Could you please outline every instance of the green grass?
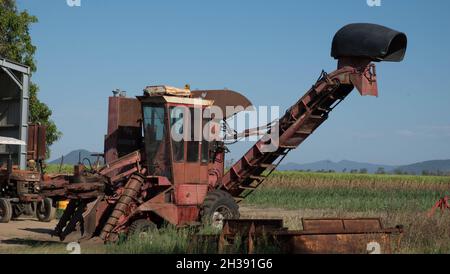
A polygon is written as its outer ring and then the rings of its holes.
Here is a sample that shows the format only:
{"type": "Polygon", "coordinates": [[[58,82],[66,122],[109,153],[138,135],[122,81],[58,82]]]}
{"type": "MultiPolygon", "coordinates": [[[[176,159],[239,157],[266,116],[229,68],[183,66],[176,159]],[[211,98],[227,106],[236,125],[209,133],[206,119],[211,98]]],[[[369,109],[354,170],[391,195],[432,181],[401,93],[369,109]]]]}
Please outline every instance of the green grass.
{"type": "Polygon", "coordinates": [[[288,187],[286,188],[265,188],[256,191],[245,200],[245,204],[258,206],[291,209],[307,208],[308,209],[332,209],[363,212],[361,211],[370,211],[389,210],[393,211],[404,210],[425,210],[430,208],[444,193],[432,190],[408,190],[408,189],[392,191],[393,190],[375,190],[358,188],[314,188],[308,189],[288,187]]]}
{"type": "Polygon", "coordinates": [[[163,228],[157,231],[151,232],[144,236],[139,235],[132,237],[129,239],[123,239],[117,244],[109,244],[106,248],[107,253],[120,254],[185,254],[188,249],[190,240],[190,233],[189,229],[176,229],[172,227],[166,227],[168,228],[163,228]]]}
{"type": "Polygon", "coordinates": [[[123,236],[119,243],[109,244],[106,247],[106,252],[110,254],[212,254],[217,253],[217,238],[219,231],[208,227],[202,228],[195,227],[187,228],[176,228],[170,225],[163,228],[140,235],[133,236],[129,238],[123,236]]]}
{"type": "Polygon", "coordinates": [[[299,187],[303,185],[310,185],[316,183],[324,184],[345,183],[349,185],[361,183],[367,185],[373,184],[382,185],[389,183],[389,184],[402,185],[406,184],[411,185],[411,184],[416,185],[443,184],[450,185],[450,177],[446,176],[425,176],[403,175],[391,175],[387,174],[383,175],[373,174],[361,174],[339,173],[318,173],[294,171],[275,171],[270,177],[267,183],[271,186],[287,186],[291,185],[299,187]]]}
{"type": "Polygon", "coordinates": [[[59,174],[57,173],[66,174],[72,174],[73,172],[73,165],[68,165],[64,164],[60,170],[60,165],[58,164],[48,164],[45,169],[45,172],[51,174],[59,174]]]}
{"type": "Polygon", "coordinates": [[[431,208],[438,199],[450,192],[450,177],[391,175],[349,174],[335,174],[288,172],[275,172],[265,184],[246,199],[244,204],[266,207],[273,207],[289,209],[334,209],[352,211],[396,211],[400,210],[421,211],[431,208]]]}
{"type": "MultiPolygon", "coordinates": [[[[218,253],[218,240],[220,231],[210,227],[190,228],[176,228],[172,226],[168,226],[148,233],[144,235],[137,235],[128,239],[124,237],[117,244],[108,244],[106,247],[106,253],[113,254],[214,254],[218,253]]],[[[235,254],[246,253],[246,245],[241,237],[237,235],[234,242],[224,248],[220,253],[227,254],[235,254]]],[[[279,253],[280,249],[266,239],[259,239],[256,251],[259,254],[270,254],[279,253]]]]}

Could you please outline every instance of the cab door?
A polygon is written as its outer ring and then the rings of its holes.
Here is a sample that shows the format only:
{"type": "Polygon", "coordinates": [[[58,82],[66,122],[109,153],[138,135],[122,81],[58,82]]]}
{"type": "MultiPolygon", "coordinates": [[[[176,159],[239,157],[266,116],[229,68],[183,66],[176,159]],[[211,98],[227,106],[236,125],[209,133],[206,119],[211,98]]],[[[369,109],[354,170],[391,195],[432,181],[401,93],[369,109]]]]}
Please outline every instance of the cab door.
{"type": "Polygon", "coordinates": [[[202,132],[202,125],[201,108],[197,107],[189,107],[189,114],[186,118],[186,129],[188,134],[186,141],[186,152],[185,179],[185,183],[194,184],[200,184],[200,172],[201,168],[200,161],[200,148],[202,132]]]}
{"type": "Polygon", "coordinates": [[[197,107],[181,105],[169,106],[172,150],[172,161],[175,184],[199,184],[208,180],[206,175],[201,176],[201,173],[207,173],[201,167],[201,162],[200,158],[201,150],[202,123],[201,112],[201,107],[197,107]]]}
{"type": "Polygon", "coordinates": [[[169,122],[170,130],[170,134],[169,134],[172,147],[171,151],[172,153],[172,163],[174,179],[174,184],[181,184],[185,182],[185,177],[186,149],[186,145],[184,140],[186,135],[185,130],[185,109],[181,106],[169,106],[170,124],[169,122]]]}
{"type": "Polygon", "coordinates": [[[204,118],[202,120],[202,128],[203,132],[200,147],[200,180],[201,184],[208,184],[209,182],[209,169],[210,149],[210,145],[208,137],[210,136],[204,134],[208,131],[208,135],[210,131],[210,119],[204,118]]]}

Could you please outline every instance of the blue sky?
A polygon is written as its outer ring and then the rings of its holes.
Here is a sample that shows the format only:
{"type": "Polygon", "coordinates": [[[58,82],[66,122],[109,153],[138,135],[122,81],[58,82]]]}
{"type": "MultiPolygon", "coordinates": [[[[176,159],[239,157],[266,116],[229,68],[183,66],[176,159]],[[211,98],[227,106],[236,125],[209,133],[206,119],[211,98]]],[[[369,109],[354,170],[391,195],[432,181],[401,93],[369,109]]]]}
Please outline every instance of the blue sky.
{"type": "MultiPolygon", "coordinates": [[[[335,110],[329,120],[297,150],[293,152],[286,161],[303,163],[326,159],[338,161],[343,159],[386,164],[406,164],[425,160],[450,158],[450,79],[448,75],[450,60],[448,49],[450,42],[450,0],[421,1],[401,0],[381,0],[381,7],[369,7],[364,0],[281,1],[245,0],[139,1],[81,0],[81,7],[69,7],[64,0],[50,0],[42,1],[18,0],[19,7],[39,17],[39,23],[32,26],[33,41],[38,47],[36,58],[39,70],[32,78],[41,88],[40,96],[53,110],[53,117],[64,136],[52,149],[54,158],[75,149],[84,148],[93,151],[102,151],[107,122],[107,99],[113,89],[119,88],[128,91],[128,95],[140,95],[144,87],[151,84],[164,84],[183,87],[187,82],[194,88],[204,89],[227,88],[242,92],[257,105],[279,105],[283,111],[298,99],[314,83],[322,69],[333,71],[337,64],[330,56],[331,39],[337,30],[348,23],[361,22],[377,23],[406,32],[409,39],[409,47],[404,63],[382,63],[378,65],[380,98],[361,97],[356,91],[335,110]]],[[[233,147],[231,158],[238,158],[249,144],[240,144],[233,147]]]]}

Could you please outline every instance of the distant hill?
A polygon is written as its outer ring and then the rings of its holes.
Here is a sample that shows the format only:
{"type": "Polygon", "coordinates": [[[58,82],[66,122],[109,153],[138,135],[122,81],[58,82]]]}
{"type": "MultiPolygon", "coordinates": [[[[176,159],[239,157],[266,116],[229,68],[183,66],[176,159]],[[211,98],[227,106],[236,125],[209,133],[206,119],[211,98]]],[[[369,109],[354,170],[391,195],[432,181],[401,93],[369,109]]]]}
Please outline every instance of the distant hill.
{"type": "Polygon", "coordinates": [[[424,171],[431,172],[431,173],[446,172],[444,173],[450,172],[450,160],[434,160],[432,161],[427,161],[398,167],[397,169],[402,171],[405,172],[411,173],[420,174],[424,171]]]}
{"type": "Polygon", "coordinates": [[[404,173],[416,174],[420,175],[424,171],[431,173],[437,173],[439,172],[450,173],[450,160],[437,160],[421,162],[409,165],[397,166],[378,164],[363,163],[344,160],[345,161],[335,162],[327,160],[317,162],[304,164],[290,163],[280,165],[278,170],[290,171],[295,170],[302,170],[306,171],[309,170],[313,171],[332,170],[336,172],[342,172],[344,171],[349,172],[352,170],[357,170],[366,169],[370,173],[376,173],[382,167],[388,174],[396,171],[400,171],[404,173]]]}
{"type": "Polygon", "coordinates": [[[337,172],[342,172],[344,171],[349,172],[352,170],[357,170],[366,169],[368,173],[375,173],[379,168],[383,168],[387,171],[393,170],[397,167],[393,166],[379,164],[379,165],[375,164],[355,162],[346,160],[338,162],[328,161],[330,160],[321,161],[317,162],[304,164],[290,163],[285,164],[279,166],[278,170],[302,170],[307,171],[305,170],[317,171],[324,170],[328,171],[329,170],[333,170],[337,172]]]}
{"type": "MultiPolygon", "coordinates": [[[[80,158],[81,158],[81,162],[84,158],[88,158],[91,162],[93,164],[96,162],[97,158],[90,155],[94,153],[87,150],[81,149],[80,150],[76,150],[64,155],[64,164],[74,165],[78,164],[80,158]]],[[[61,157],[49,162],[49,164],[60,164],[61,162],[61,157]]],[[[87,164],[86,161],[85,164],[87,164]]]]}

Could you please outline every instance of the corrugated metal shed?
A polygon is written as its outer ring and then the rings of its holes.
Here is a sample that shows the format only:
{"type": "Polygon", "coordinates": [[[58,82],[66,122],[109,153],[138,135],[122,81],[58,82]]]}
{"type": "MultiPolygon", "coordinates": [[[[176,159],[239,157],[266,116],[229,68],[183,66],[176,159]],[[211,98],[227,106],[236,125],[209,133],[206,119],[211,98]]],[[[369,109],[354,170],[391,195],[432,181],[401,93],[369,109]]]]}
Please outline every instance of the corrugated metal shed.
{"type": "MultiPolygon", "coordinates": [[[[20,140],[22,144],[27,142],[28,127],[29,91],[30,69],[29,67],[10,61],[0,57],[0,136],[12,138],[20,140]]],[[[22,169],[26,169],[26,163],[27,149],[26,145],[10,145],[0,144],[0,165],[5,162],[10,153],[14,164],[19,165],[22,169]]]]}

